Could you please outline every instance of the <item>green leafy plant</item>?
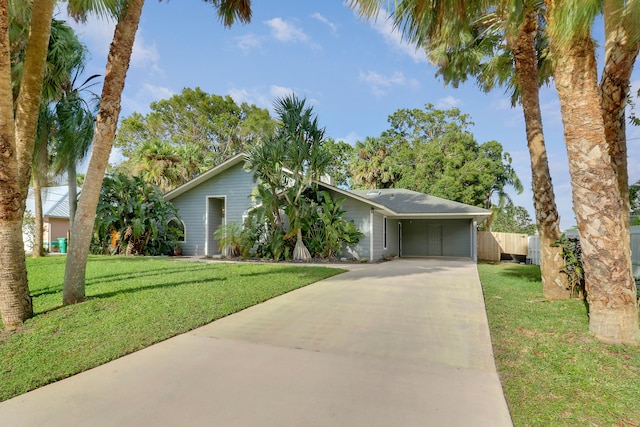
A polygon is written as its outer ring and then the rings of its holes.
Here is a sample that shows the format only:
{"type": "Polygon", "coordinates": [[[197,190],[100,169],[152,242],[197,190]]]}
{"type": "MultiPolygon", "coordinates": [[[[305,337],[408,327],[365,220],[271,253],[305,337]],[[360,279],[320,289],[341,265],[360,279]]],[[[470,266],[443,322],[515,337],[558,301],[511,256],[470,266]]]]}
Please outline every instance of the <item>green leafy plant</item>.
{"type": "Polygon", "coordinates": [[[91,252],[101,254],[152,255],[161,255],[171,253],[176,245],[182,233],[175,221],[178,215],[176,208],[169,202],[165,201],[163,195],[157,187],[144,181],[138,177],[131,177],[119,174],[113,174],[105,177],[97,210],[91,252]]]}
{"type": "Polygon", "coordinates": [[[578,238],[569,238],[563,233],[559,239],[550,246],[561,247],[564,261],[563,273],[567,274],[570,292],[570,296],[584,298],[585,296],[585,286],[584,271],[581,259],[581,246],[578,238]]]}
{"type": "Polygon", "coordinates": [[[232,222],[218,227],[214,233],[214,237],[218,242],[218,248],[223,255],[229,257],[238,257],[241,253],[241,240],[242,226],[236,222],[232,222]]]}
{"type": "Polygon", "coordinates": [[[322,245],[320,253],[321,256],[330,258],[340,254],[344,245],[351,247],[357,244],[364,234],[358,230],[353,221],[348,221],[344,219],[345,210],[340,209],[345,200],[344,198],[333,200],[327,191],[320,191],[317,195],[320,205],[316,212],[319,220],[320,230],[318,234],[322,237],[322,245]]]}

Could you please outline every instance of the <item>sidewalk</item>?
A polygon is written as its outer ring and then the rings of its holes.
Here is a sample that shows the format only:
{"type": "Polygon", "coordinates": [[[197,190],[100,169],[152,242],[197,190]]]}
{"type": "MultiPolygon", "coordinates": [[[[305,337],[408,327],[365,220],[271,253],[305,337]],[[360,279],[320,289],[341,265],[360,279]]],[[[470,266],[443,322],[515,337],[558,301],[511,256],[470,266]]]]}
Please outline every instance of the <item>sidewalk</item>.
{"type": "Polygon", "coordinates": [[[494,364],[482,295],[475,264],[470,259],[403,259],[385,263],[353,267],[351,271],[290,293],[81,374],[0,403],[2,426],[60,426],[79,425],[102,426],[321,426],[512,426],[494,364]]]}

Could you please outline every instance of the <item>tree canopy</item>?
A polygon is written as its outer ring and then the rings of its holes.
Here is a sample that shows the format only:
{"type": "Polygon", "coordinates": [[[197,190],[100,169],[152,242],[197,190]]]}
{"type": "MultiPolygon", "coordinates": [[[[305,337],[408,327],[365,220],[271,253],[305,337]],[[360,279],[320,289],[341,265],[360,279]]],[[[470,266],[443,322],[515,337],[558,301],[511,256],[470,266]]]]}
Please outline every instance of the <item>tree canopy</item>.
{"type": "Polygon", "coordinates": [[[468,129],[472,123],[469,116],[456,109],[443,110],[435,109],[433,105],[427,104],[424,109],[400,109],[388,117],[390,128],[376,138],[368,138],[356,144],[354,160],[350,168],[356,188],[404,188],[476,206],[491,207],[493,195],[506,197],[506,187],[510,186],[520,193],[523,187],[511,165],[511,157],[496,140],[479,144],[468,129]]]}
{"type": "Polygon", "coordinates": [[[207,93],[197,87],[194,89],[186,88],[180,93],[170,98],[151,103],[149,114],[134,113],[122,121],[115,142],[127,159],[118,169],[123,172],[144,177],[166,191],[191,179],[200,173],[247,149],[256,143],[263,140],[273,133],[275,125],[267,110],[244,103],[239,105],[229,96],[224,97],[207,93]]]}

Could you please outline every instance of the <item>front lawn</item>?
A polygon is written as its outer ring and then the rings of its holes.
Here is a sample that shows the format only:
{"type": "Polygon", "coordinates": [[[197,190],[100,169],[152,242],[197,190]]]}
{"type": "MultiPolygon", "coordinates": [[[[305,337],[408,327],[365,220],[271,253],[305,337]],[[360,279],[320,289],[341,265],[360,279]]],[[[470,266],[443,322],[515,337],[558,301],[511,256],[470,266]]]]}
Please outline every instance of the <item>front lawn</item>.
{"type": "Polygon", "coordinates": [[[515,426],[640,426],[640,347],[605,345],[595,340],[588,332],[587,307],[579,300],[548,302],[543,297],[538,266],[506,264],[495,265],[481,264],[479,270],[484,292],[496,363],[515,426]]]}
{"type": "Polygon", "coordinates": [[[51,257],[27,260],[30,289],[33,297],[35,316],[26,322],[21,330],[11,333],[0,329],[0,402],[46,384],[94,367],[279,295],[342,272],[342,270],[321,267],[291,266],[272,264],[250,264],[182,262],[161,258],[90,257],[87,269],[86,292],[88,299],[85,303],[68,306],[61,306],[65,257],[51,257]]]}

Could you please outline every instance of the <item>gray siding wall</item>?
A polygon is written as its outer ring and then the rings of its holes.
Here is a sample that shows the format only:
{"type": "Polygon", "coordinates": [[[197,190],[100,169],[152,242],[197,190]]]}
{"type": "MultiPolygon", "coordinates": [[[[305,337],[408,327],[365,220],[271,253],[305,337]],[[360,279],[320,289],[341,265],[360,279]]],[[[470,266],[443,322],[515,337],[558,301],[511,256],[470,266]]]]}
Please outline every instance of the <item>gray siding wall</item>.
{"type": "Polygon", "coordinates": [[[388,232],[387,241],[387,247],[384,253],[384,257],[392,257],[399,256],[400,252],[399,248],[399,244],[398,225],[401,222],[397,219],[387,218],[387,234],[388,232]]]}
{"type": "Polygon", "coordinates": [[[403,256],[428,256],[428,231],[429,225],[436,226],[441,224],[442,230],[442,256],[472,257],[471,249],[472,245],[470,229],[470,220],[461,219],[455,220],[417,220],[402,220],[403,228],[403,256]]]}
{"type": "MultiPolygon", "coordinates": [[[[206,219],[208,198],[225,196],[226,202],[223,224],[227,224],[231,222],[241,222],[243,216],[252,205],[251,194],[255,184],[252,179],[252,175],[243,170],[243,162],[228,169],[171,200],[178,209],[179,216],[185,226],[185,241],[182,245],[184,255],[205,255],[205,250],[207,231],[206,219]]],[[[217,253],[217,248],[214,242],[210,241],[208,250],[209,254],[217,253]]]]}
{"type": "Polygon", "coordinates": [[[373,219],[373,253],[372,260],[378,260],[384,258],[383,235],[383,215],[374,212],[373,219]]]}
{"type": "Polygon", "coordinates": [[[329,191],[331,197],[335,200],[345,197],[345,201],[340,208],[346,212],[344,216],[345,220],[353,220],[356,226],[364,235],[356,246],[352,248],[344,247],[342,253],[342,257],[361,259],[369,259],[370,253],[370,207],[369,205],[342,195],[333,191],[329,191]]]}

